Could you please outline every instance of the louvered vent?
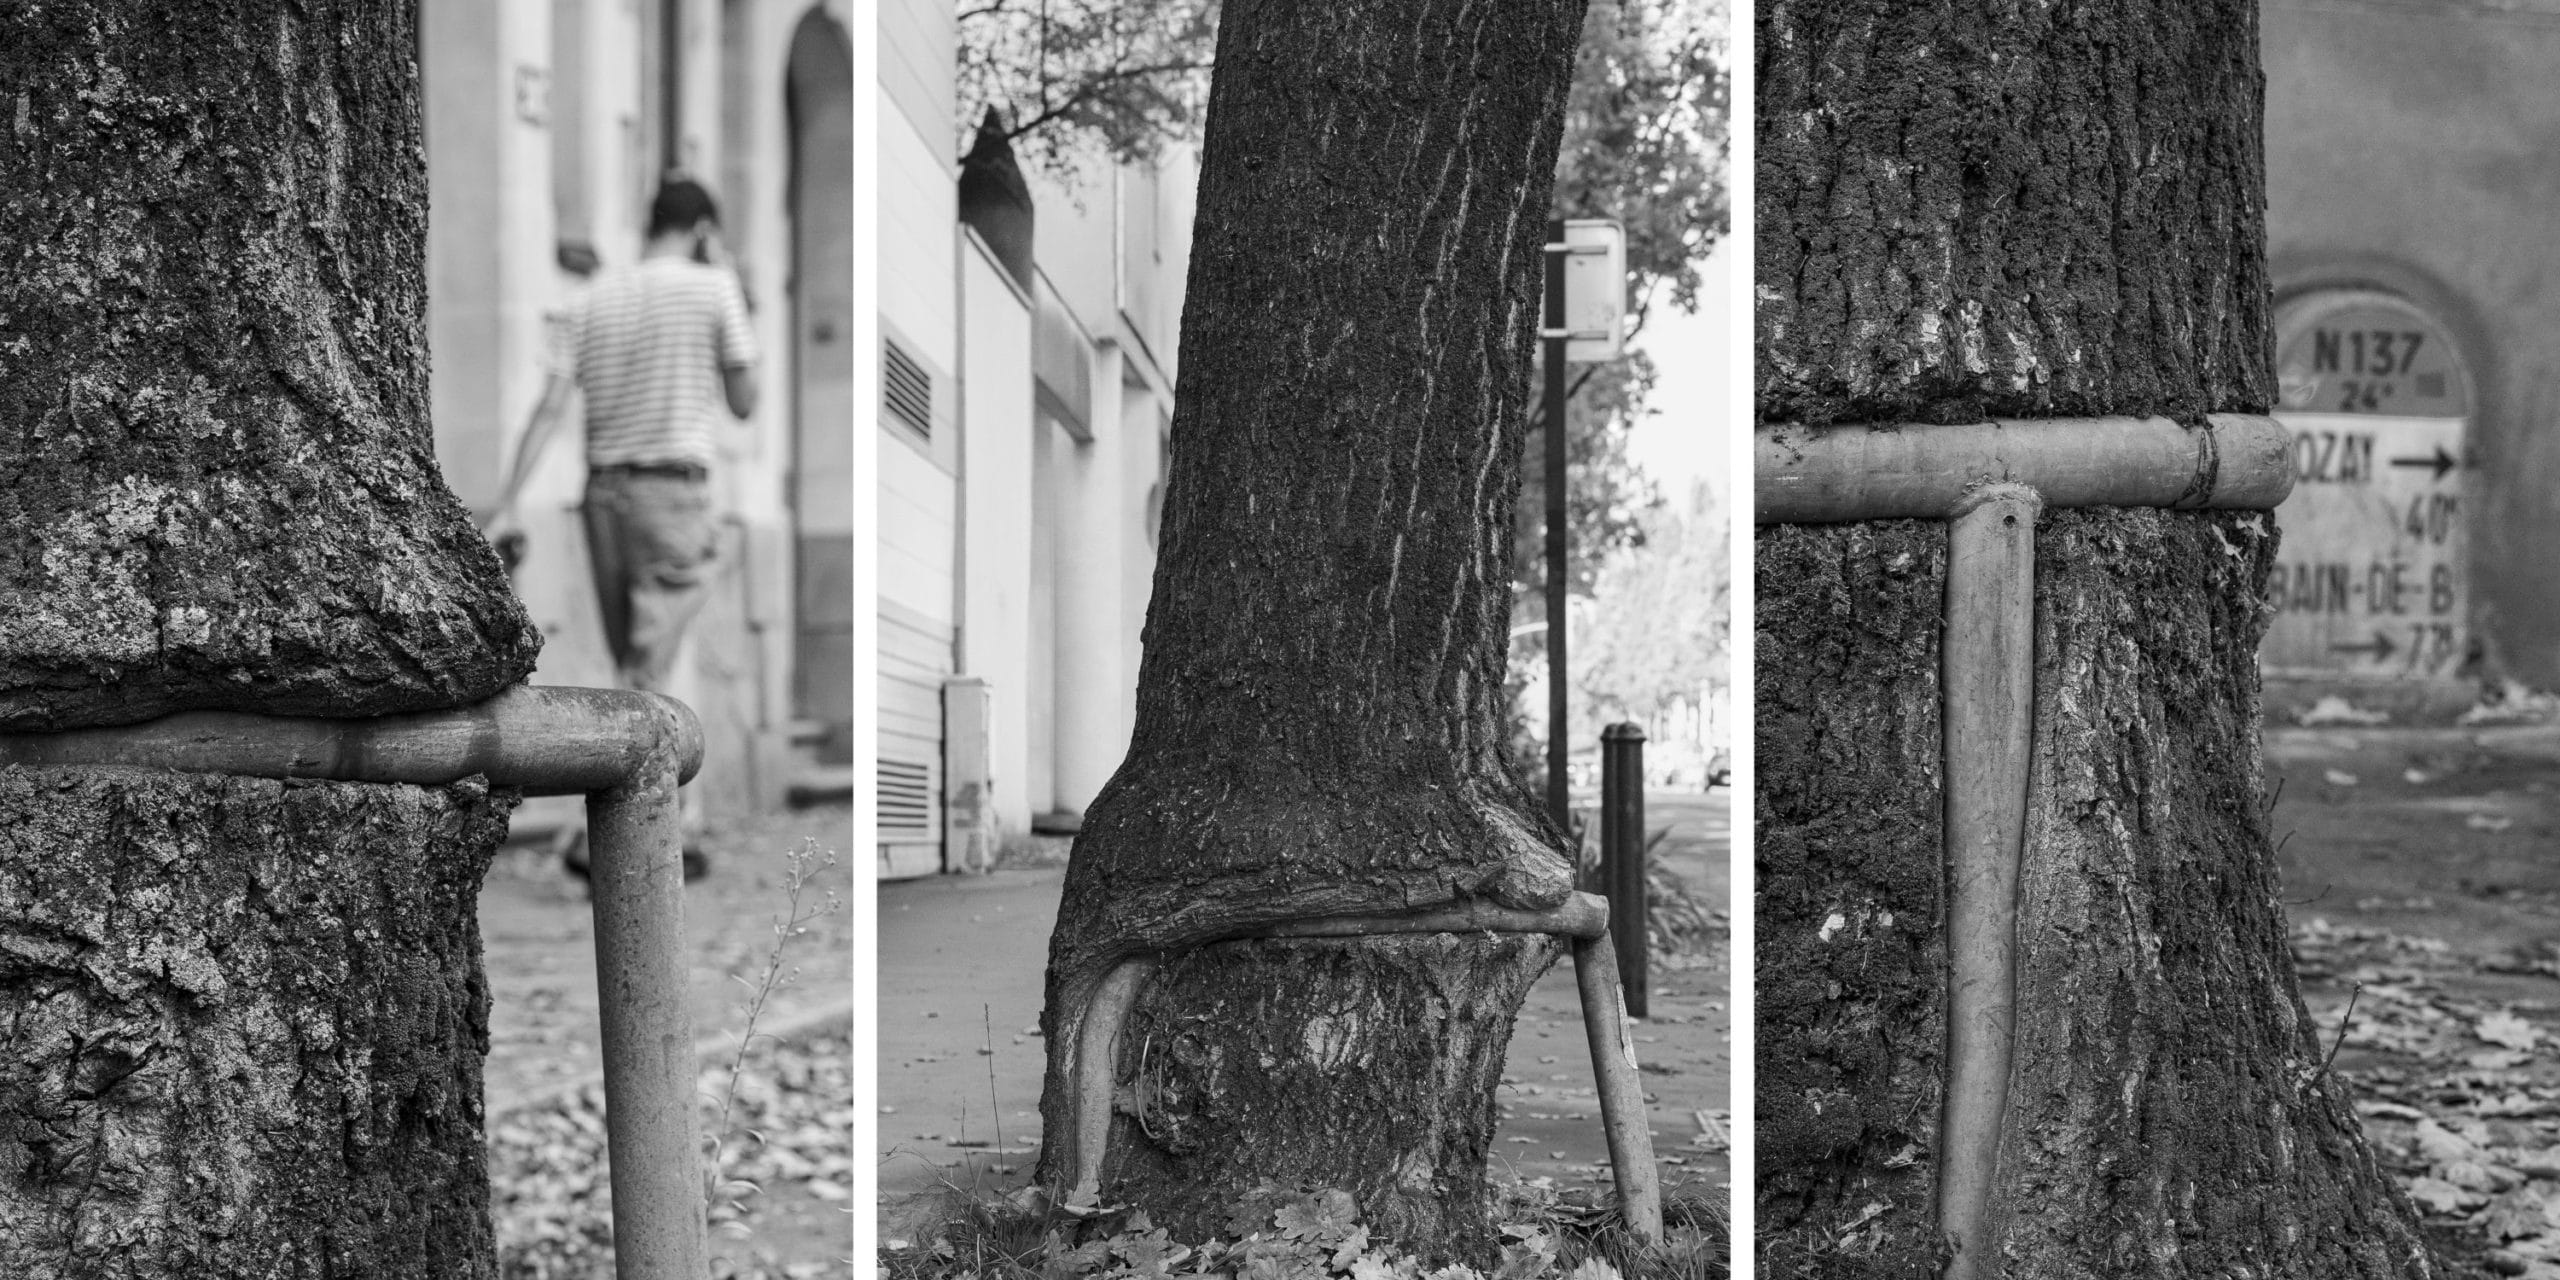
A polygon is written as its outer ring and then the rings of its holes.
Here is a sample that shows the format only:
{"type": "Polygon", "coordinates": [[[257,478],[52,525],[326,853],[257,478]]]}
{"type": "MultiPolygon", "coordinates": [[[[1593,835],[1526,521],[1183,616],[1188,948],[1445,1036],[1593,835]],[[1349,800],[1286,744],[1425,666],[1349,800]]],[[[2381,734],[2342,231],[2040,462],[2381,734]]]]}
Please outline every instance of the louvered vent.
{"type": "Polygon", "coordinates": [[[878,795],[877,828],[882,838],[931,838],[931,796],[928,764],[882,759],[877,764],[878,795]]]}
{"type": "Polygon", "coordinates": [[[893,340],[884,340],[883,382],[885,406],[890,414],[927,438],[931,436],[932,410],[932,383],[930,375],[893,340]]]}

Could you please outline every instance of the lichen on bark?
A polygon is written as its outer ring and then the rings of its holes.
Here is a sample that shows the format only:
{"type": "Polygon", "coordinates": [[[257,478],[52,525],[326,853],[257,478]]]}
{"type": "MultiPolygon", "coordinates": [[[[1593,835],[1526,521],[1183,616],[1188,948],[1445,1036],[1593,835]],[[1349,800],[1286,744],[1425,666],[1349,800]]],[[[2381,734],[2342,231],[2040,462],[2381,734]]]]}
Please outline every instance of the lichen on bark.
{"type": "Polygon", "coordinates": [[[192,707],[355,717],[477,702],[525,676],[540,642],[488,546],[441,480],[426,419],[423,240],[426,205],[411,5],[404,3],[257,3],[212,6],[73,3],[0,6],[0,525],[14,532],[0,543],[0,732],[133,722],[192,707]]]}

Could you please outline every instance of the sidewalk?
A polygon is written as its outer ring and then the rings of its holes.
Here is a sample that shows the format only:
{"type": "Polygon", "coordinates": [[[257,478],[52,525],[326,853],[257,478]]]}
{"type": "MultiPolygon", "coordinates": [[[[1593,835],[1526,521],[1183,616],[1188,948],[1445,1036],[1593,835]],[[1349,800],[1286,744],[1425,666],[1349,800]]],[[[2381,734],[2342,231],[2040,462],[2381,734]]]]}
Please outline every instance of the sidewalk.
{"type": "MultiPolygon", "coordinates": [[[[1043,1044],[1036,1034],[1044,964],[1064,869],[1046,868],[885,884],[880,888],[879,1121],[877,1150],[884,1237],[900,1236],[900,1202],[948,1186],[1009,1190],[1026,1181],[1037,1149],[1043,1044]]],[[[1493,1161],[1565,1183],[1606,1183],[1605,1149],[1570,964],[1564,960],[1539,981],[1522,1011],[1509,1052],[1493,1161]]],[[[1728,1181],[1721,1144],[1696,1145],[1698,1111],[1707,1111],[1719,1137],[1728,1123],[1727,954],[1720,945],[1714,955],[1654,965],[1651,1017],[1635,1027],[1664,1184],[1728,1181]]],[[[1693,895],[1721,913],[1727,901],[1728,793],[1648,796],[1648,826],[1675,830],[1656,855],[1692,886],[1693,895]]]]}

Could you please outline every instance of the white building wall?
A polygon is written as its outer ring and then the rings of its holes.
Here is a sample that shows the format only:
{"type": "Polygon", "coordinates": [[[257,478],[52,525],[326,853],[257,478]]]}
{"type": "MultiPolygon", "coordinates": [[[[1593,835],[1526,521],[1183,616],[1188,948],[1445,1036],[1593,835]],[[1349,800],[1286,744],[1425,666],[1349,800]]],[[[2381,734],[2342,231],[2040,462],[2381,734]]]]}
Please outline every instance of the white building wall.
{"type": "Polygon", "coordinates": [[[1093,163],[1076,186],[1065,186],[1043,171],[1026,171],[1025,176],[1035,204],[1035,260],[1068,311],[1074,314],[1088,332],[1104,339],[1116,332],[1115,312],[1118,296],[1115,230],[1117,191],[1112,168],[1093,163]]]}
{"type": "Polygon", "coordinates": [[[880,131],[878,214],[883,250],[877,268],[879,306],[887,335],[940,379],[948,378],[956,357],[956,297],[953,277],[957,232],[956,167],[935,141],[893,109],[884,114],[880,131]]]}
{"type": "MultiPolygon", "coordinates": [[[[877,0],[880,41],[878,63],[881,90],[887,100],[882,117],[901,116],[922,133],[936,154],[956,154],[957,141],[955,88],[957,57],[956,6],[949,0],[877,0]]],[[[885,248],[895,242],[883,238],[883,259],[892,255],[885,248]]]]}
{"type": "Polygon", "coordinates": [[[490,0],[433,0],[419,14],[430,210],[428,234],[430,410],[447,483],[467,505],[481,509],[496,500],[506,456],[488,446],[503,424],[521,424],[543,387],[537,358],[542,349],[543,315],[554,296],[548,83],[550,27],[547,9],[490,0]]]}
{"type": "Polygon", "coordinates": [[[1056,811],[1059,806],[1055,746],[1057,739],[1057,628],[1059,604],[1056,569],[1060,554],[1059,469],[1076,442],[1066,429],[1046,414],[1035,411],[1031,434],[1032,487],[1029,578],[1028,695],[1025,720],[1025,797],[1027,810],[1036,815],[1056,811]]]}
{"type": "Polygon", "coordinates": [[[891,343],[932,382],[930,422],[920,434],[877,405],[880,507],[877,512],[881,814],[878,874],[903,875],[940,870],[943,823],[943,680],[952,673],[959,572],[959,432],[956,169],[951,123],[957,23],[952,6],[932,0],[880,0],[874,11],[880,81],[877,91],[877,302],[884,351],[891,343]]]}
{"type": "Polygon", "coordinates": [[[1119,419],[1122,509],[1115,515],[1112,545],[1116,550],[1121,583],[1119,616],[1114,620],[1128,680],[1116,705],[1116,739],[1123,753],[1134,724],[1136,679],[1143,655],[1142,641],[1147,605],[1152,596],[1156,563],[1156,536],[1172,404],[1169,387],[1131,384],[1124,380],[1119,419]]]}
{"type": "Polygon", "coordinates": [[[987,681],[991,690],[990,736],[993,786],[986,800],[991,837],[1025,831],[1031,816],[1028,785],[1033,487],[1032,315],[1028,300],[974,233],[963,233],[959,259],[963,321],[961,456],[964,568],[957,646],[958,670],[987,681]]]}
{"type": "MultiPolygon", "coordinates": [[[[1033,373],[1040,315],[957,222],[956,21],[939,0],[879,0],[879,287],[882,333],[935,382],[936,421],[925,433],[882,420],[879,512],[883,810],[893,759],[938,759],[949,726],[926,701],[937,672],[991,689],[992,818],[1000,830],[1021,830],[1035,813],[1083,810],[1117,768],[1130,740],[1144,614],[1155,568],[1153,530],[1161,489],[1192,214],[1193,160],[1180,148],[1147,172],[1092,161],[1069,187],[1046,173],[1028,172],[1036,211],[1034,256],[1047,288],[1072,322],[1092,383],[1085,441],[1038,406],[1033,373]]],[[[933,869],[904,856],[883,858],[883,875],[933,869]]]]}
{"type": "Polygon", "coordinates": [[[1125,587],[1118,548],[1124,536],[1128,508],[1122,454],[1120,355],[1107,345],[1099,351],[1094,388],[1094,439],[1088,443],[1061,442],[1056,506],[1059,535],[1056,564],[1054,788],[1057,808],[1081,813],[1116,769],[1128,746],[1136,673],[1132,646],[1123,643],[1125,587]]]}

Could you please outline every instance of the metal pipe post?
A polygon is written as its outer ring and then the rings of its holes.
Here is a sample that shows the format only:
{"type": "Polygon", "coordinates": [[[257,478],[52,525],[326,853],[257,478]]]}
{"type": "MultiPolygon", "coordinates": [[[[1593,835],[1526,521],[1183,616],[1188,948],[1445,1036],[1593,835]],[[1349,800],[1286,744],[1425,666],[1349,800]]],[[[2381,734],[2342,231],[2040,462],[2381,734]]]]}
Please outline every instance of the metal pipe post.
{"type": "Polygon", "coordinates": [[[1594,938],[1576,938],[1572,945],[1577,980],[1614,1178],[1629,1231],[1649,1244],[1664,1238],[1659,1181],[1640,1073],[1624,1004],[1613,942],[1607,934],[1594,938]]]}
{"type": "Polygon", "coordinates": [[[1602,733],[1601,824],[1602,874],[1610,905],[1610,933],[1615,937],[1618,967],[1623,982],[1628,1012],[1639,1019],[1648,1016],[1648,908],[1645,857],[1643,748],[1647,736],[1638,724],[1623,722],[1608,726],[1602,733]]]}
{"type": "Polygon", "coordinates": [[[688,1003],[678,771],[669,751],[653,752],[625,784],[587,797],[591,890],[596,947],[617,1275],[628,1280],[695,1280],[708,1274],[693,1031],[688,1003]]]}
{"type": "Polygon", "coordinates": [[[2000,484],[1981,491],[1951,520],[1942,652],[1944,813],[1948,883],[1948,1073],[1940,1135],[1940,1223],[1954,1253],[1944,1276],[1961,1280],[1997,1273],[1988,1259],[1993,1195],[2007,1104],[2015,1019],[2016,922],[2031,761],[2035,528],[2041,503],[2034,489],[2000,484]]]}
{"type": "Polygon", "coordinates": [[[1565,316],[1565,226],[1561,219],[1549,223],[1545,262],[1544,327],[1549,336],[1543,342],[1544,407],[1545,595],[1548,708],[1547,768],[1550,812],[1560,833],[1571,836],[1571,804],[1569,774],[1568,691],[1566,594],[1568,585],[1567,406],[1565,316]]]}

